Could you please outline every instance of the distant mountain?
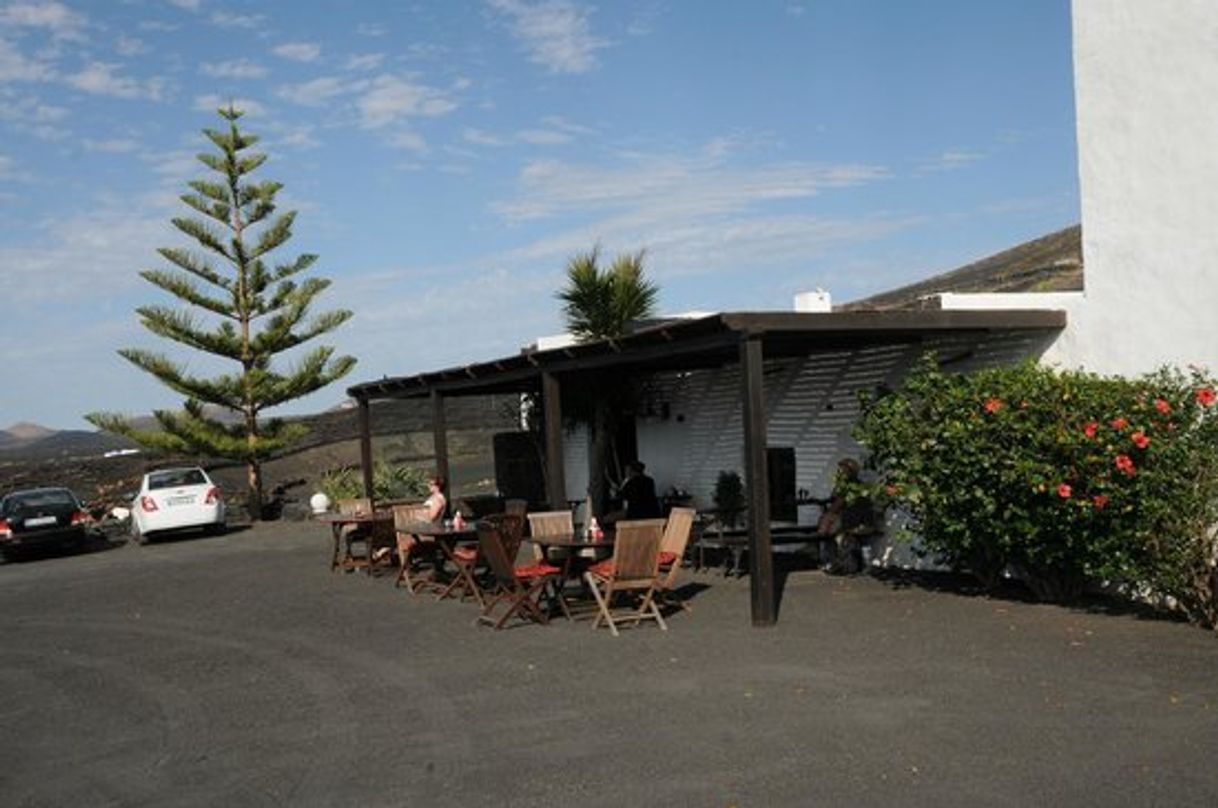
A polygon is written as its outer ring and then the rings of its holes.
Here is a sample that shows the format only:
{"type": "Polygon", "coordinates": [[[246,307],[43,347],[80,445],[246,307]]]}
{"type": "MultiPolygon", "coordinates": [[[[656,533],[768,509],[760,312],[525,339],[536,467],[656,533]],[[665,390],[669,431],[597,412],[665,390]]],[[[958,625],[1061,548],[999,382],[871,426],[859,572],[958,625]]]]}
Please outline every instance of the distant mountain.
{"type": "Polygon", "coordinates": [[[36,424],[20,423],[0,431],[0,452],[35,457],[62,455],[78,456],[98,454],[114,449],[131,448],[136,445],[128,440],[105,432],[78,430],[53,430],[36,424]]]}
{"type": "Polygon", "coordinates": [[[9,437],[19,441],[31,441],[40,439],[49,436],[56,431],[37,424],[26,422],[20,422],[9,427],[3,431],[9,437]]]}

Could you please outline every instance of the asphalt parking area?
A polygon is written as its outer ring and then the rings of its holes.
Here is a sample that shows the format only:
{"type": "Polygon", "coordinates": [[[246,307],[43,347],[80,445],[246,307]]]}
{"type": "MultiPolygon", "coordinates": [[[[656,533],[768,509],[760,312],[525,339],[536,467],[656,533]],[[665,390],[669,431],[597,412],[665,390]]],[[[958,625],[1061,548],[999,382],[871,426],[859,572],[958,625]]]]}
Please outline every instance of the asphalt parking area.
{"type": "Polygon", "coordinates": [[[474,606],[395,592],[391,578],[329,572],[327,529],[307,523],[273,523],[224,535],[130,547],[117,542],[87,552],[0,565],[0,751],[0,805],[468,805],[492,799],[499,805],[1080,805],[1213,805],[1218,799],[1217,640],[1209,633],[1177,623],[940,592],[869,578],[831,578],[816,572],[794,572],[786,581],[779,625],[761,631],[750,626],[748,583],[699,573],[692,611],[672,617],[667,634],[650,625],[616,639],[578,622],[497,632],[473,625],[474,606]]]}

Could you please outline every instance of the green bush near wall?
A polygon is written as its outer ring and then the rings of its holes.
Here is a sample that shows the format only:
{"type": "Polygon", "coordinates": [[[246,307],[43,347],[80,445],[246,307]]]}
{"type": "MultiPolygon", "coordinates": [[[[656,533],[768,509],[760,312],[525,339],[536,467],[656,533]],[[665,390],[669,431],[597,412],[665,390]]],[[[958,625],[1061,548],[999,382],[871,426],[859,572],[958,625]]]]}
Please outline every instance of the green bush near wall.
{"type": "Polygon", "coordinates": [[[863,398],[864,413],[854,435],[870,452],[869,465],[876,471],[875,497],[906,509],[925,548],[953,567],[969,571],[987,585],[995,585],[1005,569],[1014,569],[1041,599],[1065,602],[1078,596],[1089,582],[1119,582],[1149,593],[1203,625],[1218,625],[1218,581],[1214,527],[1218,522],[1218,412],[1214,380],[1200,370],[1164,370],[1135,380],[1059,371],[1029,363],[965,374],[944,373],[930,354],[917,365],[899,392],[863,398]]]}
{"type": "MultiPolygon", "coordinates": [[[[373,500],[379,501],[421,498],[427,495],[428,472],[415,467],[391,464],[378,458],[373,465],[373,500]]],[[[358,468],[344,467],[327,471],[320,480],[319,487],[333,502],[343,499],[363,498],[364,494],[362,471],[358,468]]]]}

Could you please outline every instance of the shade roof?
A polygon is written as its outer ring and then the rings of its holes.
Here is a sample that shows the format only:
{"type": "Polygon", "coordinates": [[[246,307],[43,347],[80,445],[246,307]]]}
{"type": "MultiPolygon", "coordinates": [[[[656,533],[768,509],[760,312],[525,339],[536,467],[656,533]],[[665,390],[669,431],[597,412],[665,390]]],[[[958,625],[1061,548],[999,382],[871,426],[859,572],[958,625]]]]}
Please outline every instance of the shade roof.
{"type": "Polygon", "coordinates": [[[748,312],[720,313],[694,319],[671,320],[634,331],[618,339],[607,339],[544,350],[528,350],[498,359],[407,376],[389,377],[354,385],[346,392],[356,399],[423,397],[434,391],[450,396],[535,391],[541,372],[562,374],[621,368],[646,373],[715,367],[738,362],[741,340],[761,339],[765,358],[796,357],[819,351],[886,343],[913,342],[939,334],[1022,330],[1045,331],[1061,330],[1066,324],[1066,312],[1053,310],[937,311],[889,311],[811,312],[748,312]]]}

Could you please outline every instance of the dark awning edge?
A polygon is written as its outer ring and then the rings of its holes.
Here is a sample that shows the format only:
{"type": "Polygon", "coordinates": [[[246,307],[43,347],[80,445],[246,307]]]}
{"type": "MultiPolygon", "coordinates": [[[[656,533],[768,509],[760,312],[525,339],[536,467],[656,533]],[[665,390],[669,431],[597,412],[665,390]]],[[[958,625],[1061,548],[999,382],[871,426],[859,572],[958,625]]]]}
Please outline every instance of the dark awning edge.
{"type": "Polygon", "coordinates": [[[780,340],[809,339],[808,352],[833,345],[921,339],[938,333],[1035,330],[1048,331],[1064,329],[1068,318],[1062,310],[888,310],[815,313],[791,312],[721,313],[695,319],[673,320],[636,331],[624,337],[544,350],[526,350],[516,355],[409,376],[389,377],[348,387],[347,394],[359,400],[420,397],[436,392],[457,395],[521,392],[533,390],[542,371],[557,374],[617,366],[661,370],[676,360],[731,361],[734,349],[742,339],[780,340]]]}

